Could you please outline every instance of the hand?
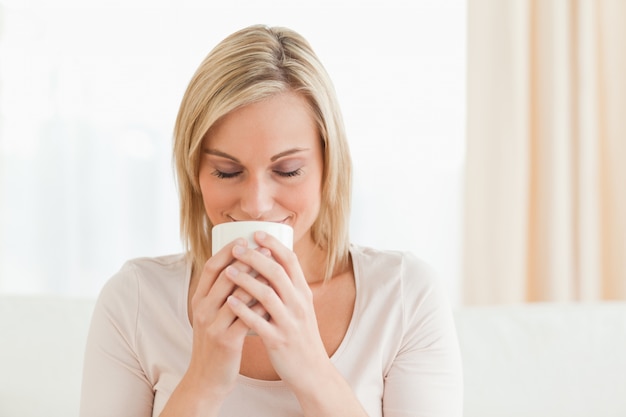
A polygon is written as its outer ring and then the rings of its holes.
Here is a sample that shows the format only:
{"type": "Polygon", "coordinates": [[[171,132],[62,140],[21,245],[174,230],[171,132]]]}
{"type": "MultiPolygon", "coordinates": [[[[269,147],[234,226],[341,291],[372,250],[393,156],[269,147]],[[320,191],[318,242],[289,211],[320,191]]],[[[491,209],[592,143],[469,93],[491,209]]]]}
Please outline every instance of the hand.
{"type": "MultiPolygon", "coordinates": [[[[233,258],[232,253],[234,245],[247,246],[246,240],[241,239],[227,245],[206,262],[191,301],[193,328],[193,341],[190,365],[185,377],[191,378],[194,388],[200,391],[199,395],[221,400],[233,389],[239,371],[243,342],[250,328],[225,305],[227,297],[234,295],[243,302],[252,304],[253,298],[244,290],[238,287],[225,276],[224,270],[229,265],[247,273],[252,272],[249,266],[233,258]]],[[[250,306],[251,313],[262,316],[266,314],[263,306],[258,303],[250,306]]],[[[257,253],[261,257],[268,256],[270,251],[261,249],[257,253]]]]}
{"type": "Polygon", "coordinates": [[[270,316],[267,321],[235,294],[228,297],[227,303],[237,317],[261,337],[274,369],[297,397],[305,416],[316,416],[367,417],[365,412],[350,386],[329,359],[320,335],[313,302],[313,295],[295,254],[284,246],[276,239],[263,233],[257,233],[254,237],[260,246],[269,249],[272,257],[264,256],[243,246],[235,246],[232,253],[235,259],[248,266],[247,271],[254,270],[268,281],[263,283],[235,265],[226,269],[226,276],[236,285],[258,301],[270,316]]]}
{"type": "Polygon", "coordinates": [[[313,296],[295,254],[270,235],[258,232],[255,237],[259,245],[270,250],[272,258],[263,255],[240,245],[233,247],[233,255],[240,263],[229,266],[226,270],[226,275],[233,284],[243,289],[246,293],[255,298],[269,315],[269,321],[262,317],[242,299],[236,293],[228,297],[228,304],[235,315],[262,339],[274,368],[284,382],[295,391],[311,389],[321,378],[321,373],[327,370],[331,365],[319,333],[313,302],[313,296]],[[251,269],[267,280],[267,284],[259,281],[248,273],[251,269]],[[239,269],[241,264],[248,266],[245,270],[239,269]]]}

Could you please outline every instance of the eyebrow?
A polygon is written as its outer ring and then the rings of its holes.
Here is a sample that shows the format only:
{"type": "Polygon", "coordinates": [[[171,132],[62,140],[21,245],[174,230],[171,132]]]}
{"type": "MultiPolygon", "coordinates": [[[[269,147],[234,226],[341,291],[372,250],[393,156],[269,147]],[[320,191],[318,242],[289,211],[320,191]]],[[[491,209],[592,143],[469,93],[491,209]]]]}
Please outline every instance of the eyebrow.
{"type": "MultiPolygon", "coordinates": [[[[279,159],[293,154],[309,150],[308,148],[294,148],[279,153],[271,157],[269,161],[274,162],[279,159]]],[[[233,156],[219,150],[215,149],[205,149],[204,151],[205,153],[229,159],[237,163],[240,163],[239,159],[233,156]]]]}
{"type": "Polygon", "coordinates": [[[282,152],[275,155],[270,158],[270,161],[273,162],[283,157],[308,150],[308,148],[295,148],[282,152]]]}
{"type": "Polygon", "coordinates": [[[213,155],[229,159],[235,162],[240,163],[240,161],[236,158],[224,152],[214,149],[203,149],[204,153],[213,155]]]}

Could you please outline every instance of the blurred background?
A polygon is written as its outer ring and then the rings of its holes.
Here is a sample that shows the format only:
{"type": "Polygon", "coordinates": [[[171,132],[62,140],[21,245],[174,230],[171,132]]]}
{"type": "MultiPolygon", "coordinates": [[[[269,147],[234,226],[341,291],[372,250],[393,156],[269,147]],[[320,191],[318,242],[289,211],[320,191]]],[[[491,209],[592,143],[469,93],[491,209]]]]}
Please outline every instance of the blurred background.
{"type": "Polygon", "coordinates": [[[178,225],[178,200],[171,161],[172,131],[180,99],[194,71],[209,50],[233,31],[255,23],[293,27],[310,41],[333,79],[343,110],[355,166],[352,241],[381,248],[412,251],[437,269],[454,299],[458,298],[461,262],[461,201],[464,142],[465,6],[463,1],[396,1],[343,2],[232,1],[218,7],[207,1],[87,1],[1,0],[0,17],[0,293],[53,293],[95,296],[104,283],[129,258],[181,252],[178,225]]]}
{"type": "Polygon", "coordinates": [[[172,130],[181,96],[196,67],[213,46],[233,31],[254,23],[292,27],[309,39],[334,81],[342,107],[355,167],[351,232],[353,242],[385,249],[409,250],[435,267],[455,305],[611,299],[626,299],[626,113],[626,51],[626,2],[615,0],[447,0],[323,1],[314,3],[234,1],[218,7],[201,0],[168,0],[88,1],[0,0],[0,293],[95,296],[105,282],[129,258],[181,252],[178,228],[178,203],[171,161],[172,130]]]}

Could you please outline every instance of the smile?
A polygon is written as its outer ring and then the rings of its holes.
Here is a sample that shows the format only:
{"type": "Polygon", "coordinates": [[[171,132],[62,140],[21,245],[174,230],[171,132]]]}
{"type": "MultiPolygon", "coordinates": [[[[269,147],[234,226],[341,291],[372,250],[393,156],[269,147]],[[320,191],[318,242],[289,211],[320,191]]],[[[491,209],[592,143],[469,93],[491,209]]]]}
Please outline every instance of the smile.
{"type": "Polygon", "coordinates": [[[254,219],[236,219],[229,215],[227,216],[232,222],[249,221],[253,220],[256,221],[260,221],[278,223],[282,224],[286,224],[290,217],[290,216],[287,217],[281,220],[274,220],[254,219]]]}

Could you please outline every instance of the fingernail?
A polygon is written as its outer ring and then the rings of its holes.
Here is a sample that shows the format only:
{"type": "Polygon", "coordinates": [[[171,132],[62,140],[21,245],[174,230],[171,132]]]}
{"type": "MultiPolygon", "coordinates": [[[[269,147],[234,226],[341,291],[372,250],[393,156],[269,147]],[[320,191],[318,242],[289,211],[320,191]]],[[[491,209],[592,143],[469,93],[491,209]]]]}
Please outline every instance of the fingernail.
{"type": "Polygon", "coordinates": [[[258,251],[262,254],[267,257],[269,257],[271,254],[270,250],[266,248],[262,248],[258,251]]]}
{"type": "Polygon", "coordinates": [[[230,305],[234,306],[238,306],[241,302],[235,296],[231,295],[229,297],[228,295],[227,301],[230,305]]]}
{"type": "Polygon", "coordinates": [[[227,276],[228,275],[232,277],[236,277],[239,273],[239,270],[231,265],[229,265],[226,269],[227,276]]]}
{"type": "Polygon", "coordinates": [[[235,255],[242,255],[244,253],[245,249],[243,246],[239,245],[235,245],[234,249],[233,250],[235,255]]]}
{"type": "Polygon", "coordinates": [[[256,234],[257,239],[262,240],[264,240],[265,239],[267,235],[266,233],[262,231],[257,231],[256,234]]]}

